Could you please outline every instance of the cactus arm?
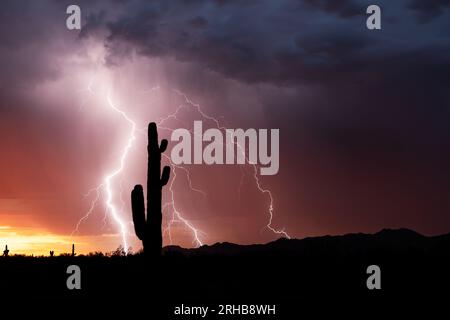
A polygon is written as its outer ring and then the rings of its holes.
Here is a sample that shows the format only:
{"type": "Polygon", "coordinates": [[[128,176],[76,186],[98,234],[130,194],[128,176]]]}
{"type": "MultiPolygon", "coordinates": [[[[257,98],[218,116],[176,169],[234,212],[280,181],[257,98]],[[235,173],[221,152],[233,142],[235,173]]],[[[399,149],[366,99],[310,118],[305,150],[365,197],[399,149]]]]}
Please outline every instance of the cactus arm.
{"type": "Polygon", "coordinates": [[[145,237],[145,207],[143,189],[141,185],[136,185],[131,193],[132,209],[132,214],[135,231],[138,238],[143,241],[145,237]]]}
{"type": "Polygon", "coordinates": [[[160,153],[163,153],[167,148],[168,144],[168,140],[164,139],[162,139],[160,145],[160,153]]]}
{"type": "Polygon", "coordinates": [[[161,180],[161,187],[166,185],[170,177],[170,168],[169,166],[165,166],[163,169],[161,180]]]}

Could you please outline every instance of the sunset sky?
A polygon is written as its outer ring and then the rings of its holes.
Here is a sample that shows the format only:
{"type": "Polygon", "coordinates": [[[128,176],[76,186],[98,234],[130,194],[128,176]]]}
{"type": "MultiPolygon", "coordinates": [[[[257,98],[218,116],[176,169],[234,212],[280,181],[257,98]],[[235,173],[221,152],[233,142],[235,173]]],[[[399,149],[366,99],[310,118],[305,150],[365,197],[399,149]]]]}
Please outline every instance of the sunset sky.
{"type": "MultiPolygon", "coordinates": [[[[141,246],[134,233],[130,209],[130,193],[135,184],[146,184],[146,124],[179,112],[162,123],[159,132],[161,138],[170,138],[170,129],[191,128],[194,120],[203,120],[205,128],[214,126],[215,122],[202,118],[196,106],[228,128],[280,128],[280,169],[276,176],[259,176],[262,188],[270,190],[273,197],[273,228],[286,231],[292,238],[354,232],[375,232],[383,228],[407,227],[428,235],[450,232],[450,5],[447,1],[406,0],[392,1],[313,0],[251,1],[218,0],[214,1],[144,1],[140,0],[80,1],[1,1],[0,23],[0,249],[7,244],[12,253],[41,254],[69,252],[74,241],[78,253],[114,250],[122,243],[119,226],[106,207],[105,177],[119,167],[121,156],[130,136],[130,123],[111,107],[111,103],[125,113],[137,126],[136,137],[125,159],[123,171],[112,180],[112,200],[126,226],[128,244],[136,251],[141,246]],[[374,3],[382,7],[382,30],[370,31],[365,26],[367,5],[374,3]],[[66,7],[75,2],[81,7],[82,29],[69,31],[66,27],[66,7]]],[[[278,238],[268,227],[270,197],[258,190],[251,166],[190,165],[174,169],[173,191],[176,209],[199,233],[200,242],[207,244],[223,241],[242,243],[263,243],[278,238]]],[[[179,220],[164,237],[164,245],[197,246],[192,230],[179,220]]],[[[164,228],[173,215],[173,205],[164,208],[164,228]]],[[[163,192],[164,202],[171,200],[167,186],[163,192]]]]}

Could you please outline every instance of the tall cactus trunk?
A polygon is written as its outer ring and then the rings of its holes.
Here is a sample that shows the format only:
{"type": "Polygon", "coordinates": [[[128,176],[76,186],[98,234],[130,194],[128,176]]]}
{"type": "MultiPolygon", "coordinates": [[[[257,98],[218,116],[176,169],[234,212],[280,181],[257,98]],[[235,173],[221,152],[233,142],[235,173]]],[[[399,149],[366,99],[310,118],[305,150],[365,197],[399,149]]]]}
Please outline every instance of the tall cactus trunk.
{"type": "Polygon", "coordinates": [[[162,196],[162,187],[167,184],[170,174],[170,168],[166,165],[161,173],[161,154],[166,150],[168,143],[164,138],[159,146],[158,139],[157,128],[155,123],[150,123],[148,127],[148,160],[147,183],[147,215],[145,218],[145,207],[143,189],[141,185],[136,185],[131,193],[133,220],[136,234],[143,243],[144,253],[146,257],[157,257],[161,255],[162,243],[162,232],[161,228],[162,220],[162,210],[161,206],[162,196]]]}

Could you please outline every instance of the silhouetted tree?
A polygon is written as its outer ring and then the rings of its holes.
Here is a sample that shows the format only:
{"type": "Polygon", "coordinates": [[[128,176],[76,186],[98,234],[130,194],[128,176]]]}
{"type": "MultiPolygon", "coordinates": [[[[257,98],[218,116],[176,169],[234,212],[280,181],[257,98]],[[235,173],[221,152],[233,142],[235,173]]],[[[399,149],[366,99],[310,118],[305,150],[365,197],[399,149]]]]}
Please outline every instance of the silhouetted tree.
{"type": "MultiPolygon", "coordinates": [[[[109,256],[114,257],[119,257],[126,256],[127,254],[127,253],[122,245],[118,245],[120,246],[115,250],[109,253],[109,256]]],[[[128,249],[128,254],[131,254],[131,248],[128,249]]]]}
{"type": "Polygon", "coordinates": [[[50,256],[53,257],[54,255],[54,251],[52,251],[54,250],[50,251],[50,256]]]}
{"type": "Polygon", "coordinates": [[[143,189],[141,185],[136,185],[131,193],[132,211],[134,226],[137,237],[143,242],[144,254],[148,257],[157,257],[161,255],[162,243],[162,232],[161,228],[162,218],[162,211],[161,207],[162,195],[162,187],[167,184],[170,176],[170,167],[165,166],[161,175],[161,154],[167,149],[168,141],[162,138],[160,146],[158,142],[158,136],[156,124],[152,122],[148,127],[148,161],[147,184],[147,215],[145,218],[145,207],[143,189]]]}

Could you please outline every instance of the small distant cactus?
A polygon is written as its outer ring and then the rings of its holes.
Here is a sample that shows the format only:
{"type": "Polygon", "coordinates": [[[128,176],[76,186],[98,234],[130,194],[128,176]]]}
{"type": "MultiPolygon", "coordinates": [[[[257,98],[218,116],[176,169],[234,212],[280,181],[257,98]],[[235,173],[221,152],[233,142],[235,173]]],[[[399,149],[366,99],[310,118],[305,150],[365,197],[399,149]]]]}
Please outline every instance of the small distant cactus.
{"type": "Polygon", "coordinates": [[[53,257],[54,255],[54,251],[50,251],[50,256],[53,257]]]}
{"type": "Polygon", "coordinates": [[[71,256],[74,257],[76,255],[75,250],[75,244],[72,244],[72,251],[71,256]]]}
{"type": "Polygon", "coordinates": [[[6,244],[5,249],[3,252],[3,256],[7,257],[9,255],[8,244],[7,246],[6,244]]]}
{"type": "Polygon", "coordinates": [[[167,149],[168,141],[162,138],[160,145],[158,141],[157,125],[153,122],[148,125],[148,160],[147,183],[147,214],[145,217],[145,207],[143,189],[141,185],[136,185],[131,193],[132,213],[136,236],[143,242],[144,255],[148,257],[157,257],[161,255],[162,243],[162,232],[161,228],[162,220],[162,210],[161,206],[162,198],[162,187],[167,184],[170,176],[170,167],[166,166],[163,169],[161,175],[161,154],[167,149]]]}

